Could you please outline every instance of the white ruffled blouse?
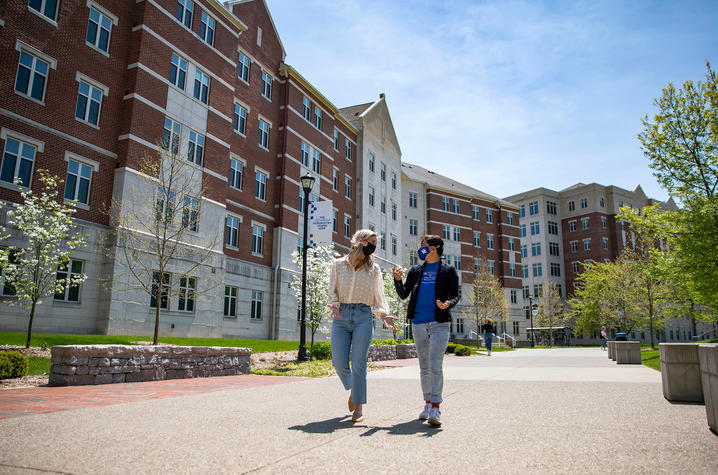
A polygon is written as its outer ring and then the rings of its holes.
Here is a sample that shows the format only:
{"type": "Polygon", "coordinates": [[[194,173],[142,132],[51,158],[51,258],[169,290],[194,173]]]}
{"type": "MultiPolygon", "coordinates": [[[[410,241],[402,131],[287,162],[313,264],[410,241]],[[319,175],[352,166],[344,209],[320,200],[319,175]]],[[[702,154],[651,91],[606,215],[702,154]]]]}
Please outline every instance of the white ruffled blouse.
{"type": "Polygon", "coordinates": [[[329,293],[329,304],[338,309],[341,303],[352,304],[364,304],[369,305],[376,316],[381,317],[389,314],[388,305],[385,295],[382,274],[379,266],[375,262],[371,271],[364,266],[355,271],[345,256],[334,260],[330,270],[329,293]]]}

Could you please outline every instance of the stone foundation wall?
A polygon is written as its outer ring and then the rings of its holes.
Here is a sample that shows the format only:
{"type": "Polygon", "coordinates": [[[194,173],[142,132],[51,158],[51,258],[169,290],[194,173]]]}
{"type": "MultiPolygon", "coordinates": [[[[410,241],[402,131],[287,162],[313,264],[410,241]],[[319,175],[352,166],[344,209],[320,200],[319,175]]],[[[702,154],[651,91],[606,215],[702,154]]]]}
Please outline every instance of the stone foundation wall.
{"type": "Polygon", "coordinates": [[[417,358],[417,354],[415,344],[400,344],[396,345],[396,359],[402,359],[417,358]]]}
{"type": "Polygon", "coordinates": [[[149,381],[199,377],[224,376],[248,374],[250,370],[250,357],[252,350],[248,348],[218,347],[143,346],[122,345],[66,345],[51,347],[51,367],[49,381],[50,386],[102,384],[149,381]]]}
{"type": "Polygon", "coordinates": [[[395,345],[371,345],[369,351],[368,362],[376,361],[381,361],[397,359],[397,351],[395,345]]]}

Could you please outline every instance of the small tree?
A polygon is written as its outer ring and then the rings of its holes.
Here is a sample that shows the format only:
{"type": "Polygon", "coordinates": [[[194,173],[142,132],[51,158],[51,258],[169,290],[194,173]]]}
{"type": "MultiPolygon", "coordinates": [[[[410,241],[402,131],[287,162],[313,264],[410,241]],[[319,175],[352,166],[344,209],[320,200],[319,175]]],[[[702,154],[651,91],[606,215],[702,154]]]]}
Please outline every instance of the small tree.
{"type": "Polygon", "coordinates": [[[467,318],[475,323],[478,335],[482,324],[486,322],[486,318],[491,318],[495,321],[507,321],[509,316],[509,304],[506,298],[505,292],[498,278],[490,272],[486,261],[482,260],[478,271],[474,277],[469,295],[463,297],[471,304],[462,312],[467,318]]]}
{"type": "MultiPolygon", "coordinates": [[[[26,348],[30,346],[36,306],[42,304],[42,299],[63,291],[68,287],[78,286],[86,279],[85,275],[67,273],[68,277],[64,279],[58,279],[58,271],[68,265],[69,258],[78,247],[84,247],[86,236],[73,232],[72,214],[76,211],[72,204],[66,204],[59,199],[59,190],[62,180],[45,170],[39,170],[39,180],[43,185],[42,190],[38,196],[29,189],[21,192],[23,203],[16,204],[14,209],[8,211],[8,224],[18,229],[27,243],[25,247],[9,249],[0,249],[0,266],[3,270],[0,280],[0,285],[7,285],[14,289],[17,300],[8,300],[9,305],[22,305],[29,313],[26,348]]],[[[6,229],[0,226],[0,236],[6,240],[6,229]]]]}
{"type": "Polygon", "coordinates": [[[544,287],[538,301],[538,313],[534,318],[538,326],[545,326],[549,328],[549,347],[553,345],[554,328],[565,325],[571,320],[571,315],[562,299],[555,281],[549,280],[544,287]]]}
{"type": "Polygon", "coordinates": [[[405,330],[408,325],[407,318],[407,313],[408,299],[402,300],[398,296],[395,291],[393,274],[390,272],[384,272],[384,277],[383,275],[385,293],[389,308],[389,314],[396,317],[397,319],[394,323],[396,330],[392,330],[394,339],[397,339],[397,336],[405,330]]]}
{"type": "MultiPolygon", "coordinates": [[[[173,136],[172,141],[159,146],[156,152],[143,154],[136,165],[141,177],[134,185],[123,184],[128,188],[122,190],[122,197],[114,199],[109,213],[115,232],[116,241],[110,245],[127,271],[126,290],[140,290],[147,294],[155,310],[153,345],[158,344],[160,316],[160,309],[168,307],[169,300],[177,295],[184,306],[181,310],[194,310],[195,299],[200,295],[208,293],[219,284],[205,279],[199,288],[196,275],[202,266],[210,264],[218,241],[218,233],[212,231],[199,234],[204,198],[208,190],[202,168],[188,162],[188,155],[201,156],[201,152],[190,146],[187,155],[179,152],[179,136],[173,136]],[[171,274],[174,269],[181,277],[172,280],[171,274]]],[[[216,224],[208,225],[210,231],[216,224]]],[[[114,275],[116,282],[120,276],[114,275]]]]}
{"type": "MultiPolygon", "coordinates": [[[[311,330],[310,351],[313,346],[315,335],[329,313],[327,306],[328,302],[329,276],[332,263],[338,255],[329,244],[307,249],[306,301],[306,324],[311,330]]],[[[292,256],[293,261],[301,271],[294,275],[291,285],[299,302],[301,303],[302,293],[302,258],[299,252],[295,251],[292,256]]]]}

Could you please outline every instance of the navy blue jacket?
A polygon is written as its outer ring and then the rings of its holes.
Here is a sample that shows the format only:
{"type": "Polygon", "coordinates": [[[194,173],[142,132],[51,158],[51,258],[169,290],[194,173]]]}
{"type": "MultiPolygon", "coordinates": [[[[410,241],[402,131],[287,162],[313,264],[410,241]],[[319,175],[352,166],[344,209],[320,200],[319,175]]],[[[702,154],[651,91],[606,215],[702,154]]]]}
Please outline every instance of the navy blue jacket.
{"type": "MultiPolygon", "coordinates": [[[[450,309],[454,307],[460,300],[458,285],[458,275],[455,268],[441,261],[440,262],[435,284],[435,298],[441,302],[450,301],[449,307],[445,309],[435,308],[435,320],[438,322],[451,322],[451,314],[450,309]]],[[[411,320],[414,316],[417,298],[426,262],[412,266],[408,271],[404,283],[400,280],[394,280],[395,289],[399,297],[403,299],[410,295],[407,311],[407,318],[411,320]]]]}

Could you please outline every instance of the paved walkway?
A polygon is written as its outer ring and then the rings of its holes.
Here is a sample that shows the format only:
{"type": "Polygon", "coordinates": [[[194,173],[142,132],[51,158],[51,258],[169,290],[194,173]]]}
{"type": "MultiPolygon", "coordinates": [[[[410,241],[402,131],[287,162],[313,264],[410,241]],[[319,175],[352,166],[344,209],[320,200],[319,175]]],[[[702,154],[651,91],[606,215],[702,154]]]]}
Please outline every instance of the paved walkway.
{"type": "Polygon", "coordinates": [[[442,429],[434,429],[415,419],[422,406],[415,361],[406,366],[370,373],[369,397],[364,424],[352,424],[346,411],[346,395],[337,378],[305,379],[245,376],[75,388],[44,388],[0,391],[0,434],[0,473],[29,473],[37,471],[84,473],[228,472],[232,473],[375,472],[446,473],[491,471],[501,473],[608,473],[718,473],[718,437],[708,430],[704,406],[667,403],[661,392],[660,373],[642,366],[619,366],[607,360],[605,352],[593,349],[522,350],[495,354],[491,357],[446,357],[442,429]],[[52,412],[16,416],[21,409],[9,407],[14,396],[26,408],[44,404],[52,412]]]}

